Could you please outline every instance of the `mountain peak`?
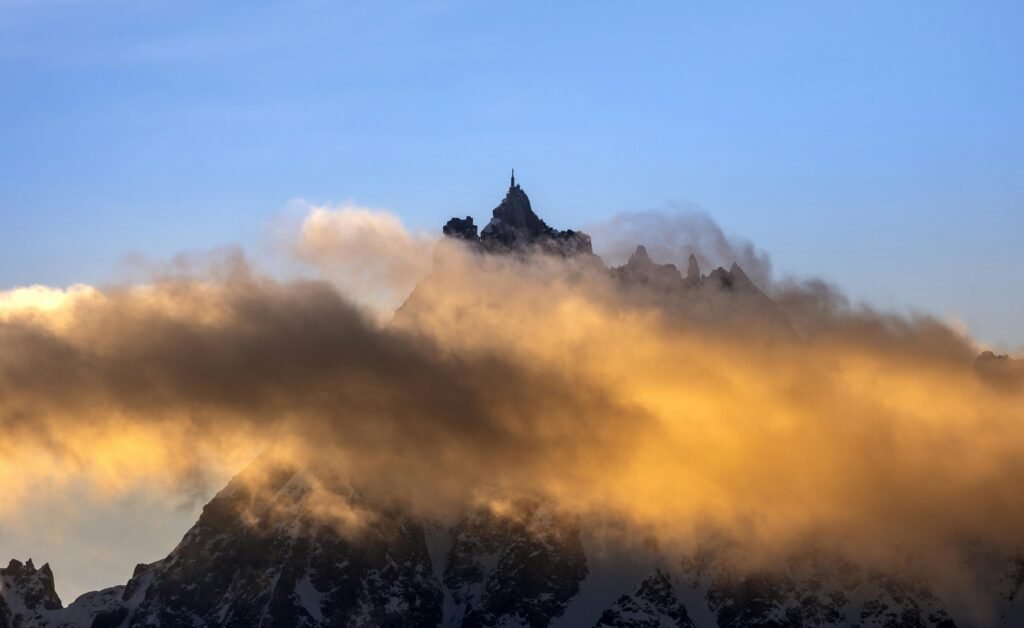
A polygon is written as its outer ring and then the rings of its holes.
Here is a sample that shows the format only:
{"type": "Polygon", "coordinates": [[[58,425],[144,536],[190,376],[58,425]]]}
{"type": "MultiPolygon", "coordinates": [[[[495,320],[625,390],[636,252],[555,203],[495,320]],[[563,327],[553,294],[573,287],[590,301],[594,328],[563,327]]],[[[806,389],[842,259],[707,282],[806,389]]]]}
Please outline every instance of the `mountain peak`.
{"type": "Polygon", "coordinates": [[[701,278],[699,265],[696,257],[694,254],[690,254],[688,261],[688,266],[685,280],[688,285],[694,286],[700,283],[701,278]]]}
{"type": "Polygon", "coordinates": [[[568,256],[580,254],[592,254],[590,236],[571,230],[560,231],[552,228],[534,212],[528,195],[516,181],[513,170],[508,191],[498,206],[493,209],[491,219],[479,234],[471,216],[464,218],[453,218],[446,223],[442,230],[445,236],[470,242],[488,252],[496,253],[517,251],[532,247],[539,248],[545,252],[568,256]]]}
{"type": "Polygon", "coordinates": [[[644,245],[638,245],[633,253],[628,260],[627,264],[631,266],[646,265],[651,265],[653,263],[644,245]]]}
{"type": "Polygon", "coordinates": [[[55,590],[53,574],[48,563],[37,569],[30,557],[24,564],[12,558],[6,568],[0,568],[0,621],[6,611],[10,618],[12,626],[34,626],[42,624],[41,617],[45,612],[61,609],[62,604],[55,590]]]}
{"type": "Polygon", "coordinates": [[[484,233],[492,232],[498,229],[502,225],[521,231],[535,237],[551,229],[533,210],[529,198],[520,185],[516,184],[513,173],[510,186],[504,198],[498,206],[492,210],[492,218],[490,222],[484,229],[484,233]]]}
{"type": "Polygon", "coordinates": [[[638,244],[625,265],[611,270],[612,275],[627,284],[637,284],[652,288],[661,293],[674,293],[682,291],[681,276],[674,264],[657,264],[651,258],[645,246],[638,244]]]}

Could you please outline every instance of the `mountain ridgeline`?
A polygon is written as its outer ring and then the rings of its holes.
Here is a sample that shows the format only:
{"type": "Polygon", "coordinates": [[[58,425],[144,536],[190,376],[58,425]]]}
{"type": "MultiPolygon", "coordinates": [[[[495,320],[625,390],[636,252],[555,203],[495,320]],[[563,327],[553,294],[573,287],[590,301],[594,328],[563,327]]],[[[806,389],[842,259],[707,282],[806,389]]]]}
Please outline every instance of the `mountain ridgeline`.
{"type": "MultiPolygon", "coordinates": [[[[0,573],[0,628],[231,627],[408,627],[559,626],[652,628],[662,626],[711,628],[833,626],[901,628],[949,628],[956,625],[949,608],[921,581],[809,555],[794,557],[770,572],[731,569],[728,563],[703,554],[680,559],[650,543],[618,548],[601,542],[600,523],[560,510],[558,505],[540,499],[516,498],[499,514],[488,508],[471,508],[447,524],[425,519],[395,503],[375,499],[312,468],[284,467],[264,456],[238,475],[205,506],[197,522],[164,560],[138,565],[128,583],[83,595],[65,608],[56,594],[51,568],[13,560],[0,573]],[[322,516],[311,500],[325,492],[348,508],[371,514],[372,524],[353,530],[322,516]]],[[[634,298],[666,301],[684,318],[765,325],[784,333],[793,333],[786,316],[737,264],[702,274],[696,257],[690,256],[685,275],[672,264],[658,264],[639,245],[626,264],[605,270],[634,298]]],[[[471,217],[450,219],[442,233],[485,255],[516,255],[527,252],[586,258],[600,265],[586,233],[551,228],[533,210],[528,196],[513,179],[506,195],[480,232],[471,217]]],[[[1002,563],[991,593],[996,625],[1023,626],[1024,563],[1011,558],[1002,563]]]]}
{"type": "MultiPolygon", "coordinates": [[[[513,177],[505,197],[493,211],[490,221],[479,232],[472,216],[450,219],[443,228],[444,235],[464,243],[481,254],[512,255],[537,254],[577,258],[611,274],[633,303],[656,302],[659,308],[669,308],[675,318],[717,325],[732,324],[751,326],[789,334],[793,331],[790,322],[780,308],[754,283],[736,262],[728,268],[720,267],[702,275],[696,255],[690,254],[685,277],[672,263],[659,264],[652,260],[645,247],[640,243],[624,265],[606,269],[601,259],[594,254],[590,236],[580,231],[553,229],[534,212],[529,197],[513,177]]],[[[418,304],[415,291],[406,303],[414,310],[418,304]]]]}

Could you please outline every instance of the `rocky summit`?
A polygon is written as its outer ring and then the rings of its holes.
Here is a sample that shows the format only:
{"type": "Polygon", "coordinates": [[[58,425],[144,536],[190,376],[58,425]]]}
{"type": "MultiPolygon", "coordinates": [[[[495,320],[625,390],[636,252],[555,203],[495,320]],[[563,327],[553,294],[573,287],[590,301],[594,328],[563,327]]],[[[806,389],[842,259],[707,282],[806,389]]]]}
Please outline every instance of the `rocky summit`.
{"type": "MultiPolygon", "coordinates": [[[[639,243],[625,265],[608,268],[593,252],[590,235],[569,229],[560,231],[551,227],[534,212],[529,197],[513,177],[505,197],[493,211],[490,222],[479,232],[472,216],[451,218],[442,229],[444,236],[467,245],[477,253],[503,255],[543,254],[583,259],[596,269],[602,269],[615,279],[633,302],[640,304],[647,302],[671,310],[676,320],[764,329],[792,335],[792,326],[784,313],[747,275],[735,261],[728,269],[718,267],[703,275],[696,256],[690,254],[685,277],[674,264],[654,262],[643,245],[639,243]]],[[[423,282],[433,289],[449,290],[451,285],[442,277],[430,276],[423,282]]],[[[414,306],[418,304],[418,296],[415,290],[408,302],[414,306]]],[[[401,318],[409,314],[409,307],[402,307],[401,318]]]]}
{"type": "Polygon", "coordinates": [[[513,174],[506,196],[492,212],[492,218],[479,234],[472,217],[452,218],[443,228],[444,235],[466,241],[484,251],[499,253],[538,250],[567,256],[592,253],[591,239],[586,233],[570,230],[559,231],[550,227],[533,211],[529,197],[515,179],[513,174]]]}

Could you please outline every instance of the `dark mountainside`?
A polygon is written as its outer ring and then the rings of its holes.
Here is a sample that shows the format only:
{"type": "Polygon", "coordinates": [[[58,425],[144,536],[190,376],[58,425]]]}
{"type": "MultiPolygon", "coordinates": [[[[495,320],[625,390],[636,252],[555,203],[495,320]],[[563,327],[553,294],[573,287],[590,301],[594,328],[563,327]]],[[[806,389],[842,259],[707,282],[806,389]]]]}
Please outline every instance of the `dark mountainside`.
{"type": "MultiPolygon", "coordinates": [[[[778,573],[741,573],[703,555],[679,561],[655,548],[610,550],[598,541],[594,523],[559,511],[554,504],[528,499],[515,500],[503,517],[484,509],[467,512],[452,526],[419,519],[396,504],[374,502],[351,487],[319,476],[315,469],[283,468],[261,459],[237,476],[205,506],[200,518],[166,559],[138,566],[128,583],[83,595],[65,608],[55,593],[50,569],[16,561],[0,571],[0,628],[45,627],[102,628],[156,626],[167,628],[202,626],[260,627],[311,626],[462,626],[745,627],[844,626],[906,628],[955,626],[946,607],[920,582],[807,556],[794,558],[778,573]],[[315,512],[310,503],[318,491],[373,517],[373,524],[352,531],[315,512]]],[[[673,265],[655,263],[640,245],[626,264],[608,271],[638,299],[671,295],[681,317],[763,325],[791,332],[786,316],[737,264],[703,275],[692,255],[685,276],[673,265]]],[[[445,236],[461,239],[485,254],[516,254],[532,247],[557,256],[593,256],[589,235],[552,229],[534,213],[527,195],[513,180],[506,196],[480,233],[471,218],[453,218],[443,227],[445,236]]],[[[991,593],[1001,626],[1024,626],[1019,600],[1024,578],[1024,564],[1009,559],[991,593]]],[[[1005,368],[993,355],[984,357],[981,368],[1005,368]]]]}

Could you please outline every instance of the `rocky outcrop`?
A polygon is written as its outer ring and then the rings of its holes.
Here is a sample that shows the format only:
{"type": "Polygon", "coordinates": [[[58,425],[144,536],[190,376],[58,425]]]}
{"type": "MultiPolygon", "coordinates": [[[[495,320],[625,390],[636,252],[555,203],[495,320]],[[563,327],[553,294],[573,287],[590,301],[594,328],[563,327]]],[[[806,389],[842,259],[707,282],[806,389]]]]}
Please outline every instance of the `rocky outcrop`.
{"type": "Polygon", "coordinates": [[[511,253],[539,251],[562,256],[592,255],[591,239],[586,233],[570,230],[559,231],[550,227],[533,211],[529,198],[513,177],[505,197],[497,207],[492,210],[492,218],[478,235],[472,217],[452,218],[443,228],[444,235],[467,242],[481,251],[492,253],[511,253]]]}
{"type": "Polygon", "coordinates": [[[839,626],[886,628],[955,628],[955,624],[941,602],[931,592],[924,582],[910,577],[867,571],[839,560],[799,557],[791,560],[781,569],[770,572],[739,572],[718,566],[705,575],[707,601],[716,618],[717,628],[744,628],[751,626],[782,628],[791,626],[812,627],[839,626]]]}
{"type": "MultiPolygon", "coordinates": [[[[625,265],[608,269],[593,252],[590,237],[582,232],[570,230],[559,231],[552,228],[533,211],[529,197],[513,177],[504,199],[492,212],[492,219],[479,233],[472,217],[450,219],[442,229],[443,234],[452,240],[464,243],[476,252],[497,255],[515,255],[539,252],[545,254],[582,259],[599,272],[608,272],[638,305],[657,305],[675,314],[680,321],[694,321],[706,324],[765,328],[785,334],[793,334],[793,328],[785,314],[747,275],[738,264],[733,263],[729,269],[719,267],[706,276],[701,274],[697,256],[690,254],[685,278],[673,263],[657,263],[640,243],[625,265]]],[[[396,320],[411,316],[420,300],[419,286],[399,311],[396,320]]],[[[441,273],[436,272],[423,283],[455,290],[441,273]]]]}
{"type": "Polygon", "coordinates": [[[30,558],[23,564],[17,560],[11,560],[6,568],[0,569],[0,579],[6,597],[10,594],[16,595],[26,608],[50,610],[61,608],[61,602],[55,590],[53,573],[48,563],[37,569],[30,558]]]}
{"type": "Polygon", "coordinates": [[[448,237],[473,242],[478,241],[478,237],[477,228],[471,216],[467,216],[466,218],[462,219],[454,217],[447,222],[442,229],[443,234],[448,237]]]}
{"type": "Polygon", "coordinates": [[[137,568],[124,593],[125,600],[136,598],[127,626],[192,626],[199,617],[203,625],[232,626],[436,626],[441,620],[443,594],[433,574],[422,525],[397,508],[372,506],[356,492],[342,486],[324,486],[316,475],[279,470],[256,481],[246,476],[238,478],[207,505],[197,523],[167,559],[137,568]]]}
{"type": "Polygon", "coordinates": [[[691,288],[699,285],[701,278],[699,265],[696,256],[691,253],[688,259],[688,263],[687,274],[685,278],[685,284],[691,288]]]}
{"type": "Polygon", "coordinates": [[[483,233],[489,238],[499,239],[504,235],[512,236],[519,235],[532,239],[537,238],[551,231],[550,227],[533,211],[528,197],[520,185],[516,184],[513,179],[504,199],[492,212],[492,218],[489,224],[484,228],[483,233]]]}
{"type": "Polygon", "coordinates": [[[734,263],[728,270],[719,266],[708,275],[702,275],[696,258],[692,253],[689,258],[687,273],[684,278],[674,264],[660,264],[651,259],[645,247],[639,244],[625,265],[611,268],[609,272],[627,294],[627,300],[638,305],[649,304],[673,314],[678,320],[718,326],[726,325],[741,328],[751,327],[789,335],[794,332],[786,314],[750,279],[739,265],[734,263]]]}
{"type": "Polygon", "coordinates": [[[166,559],[137,567],[127,585],[84,595],[67,608],[61,607],[48,566],[38,570],[14,561],[5,572],[0,595],[0,628],[45,627],[87,628],[159,626],[169,628],[201,626],[252,627],[330,626],[335,627],[408,627],[520,625],[547,626],[562,613],[588,572],[578,521],[535,499],[517,499],[502,514],[483,507],[440,529],[395,504],[369,498],[345,484],[333,483],[312,471],[275,467],[259,461],[235,479],[206,505],[198,521],[166,559]]]}
{"type": "Polygon", "coordinates": [[[37,569],[29,558],[24,564],[17,560],[11,560],[6,568],[0,568],[0,626],[29,626],[39,621],[50,611],[61,609],[62,604],[55,590],[53,574],[48,563],[37,569]]]}
{"type": "Polygon", "coordinates": [[[643,580],[632,593],[624,595],[618,599],[612,607],[602,613],[594,628],[659,628],[663,627],[684,628],[693,628],[693,624],[684,605],[678,598],[669,575],[659,569],[651,576],[643,580]]]}
{"type": "Polygon", "coordinates": [[[444,573],[444,584],[458,608],[456,625],[469,626],[517,625],[545,626],[562,614],[588,572],[586,557],[581,543],[579,522],[573,517],[562,515],[538,500],[520,499],[511,504],[508,511],[498,514],[484,508],[472,512],[453,528],[451,548],[444,573]]]}
{"type": "Polygon", "coordinates": [[[644,246],[638,245],[625,265],[611,269],[611,274],[622,284],[628,286],[641,286],[660,294],[681,293],[686,287],[678,270],[673,264],[657,264],[653,262],[644,246]]]}

